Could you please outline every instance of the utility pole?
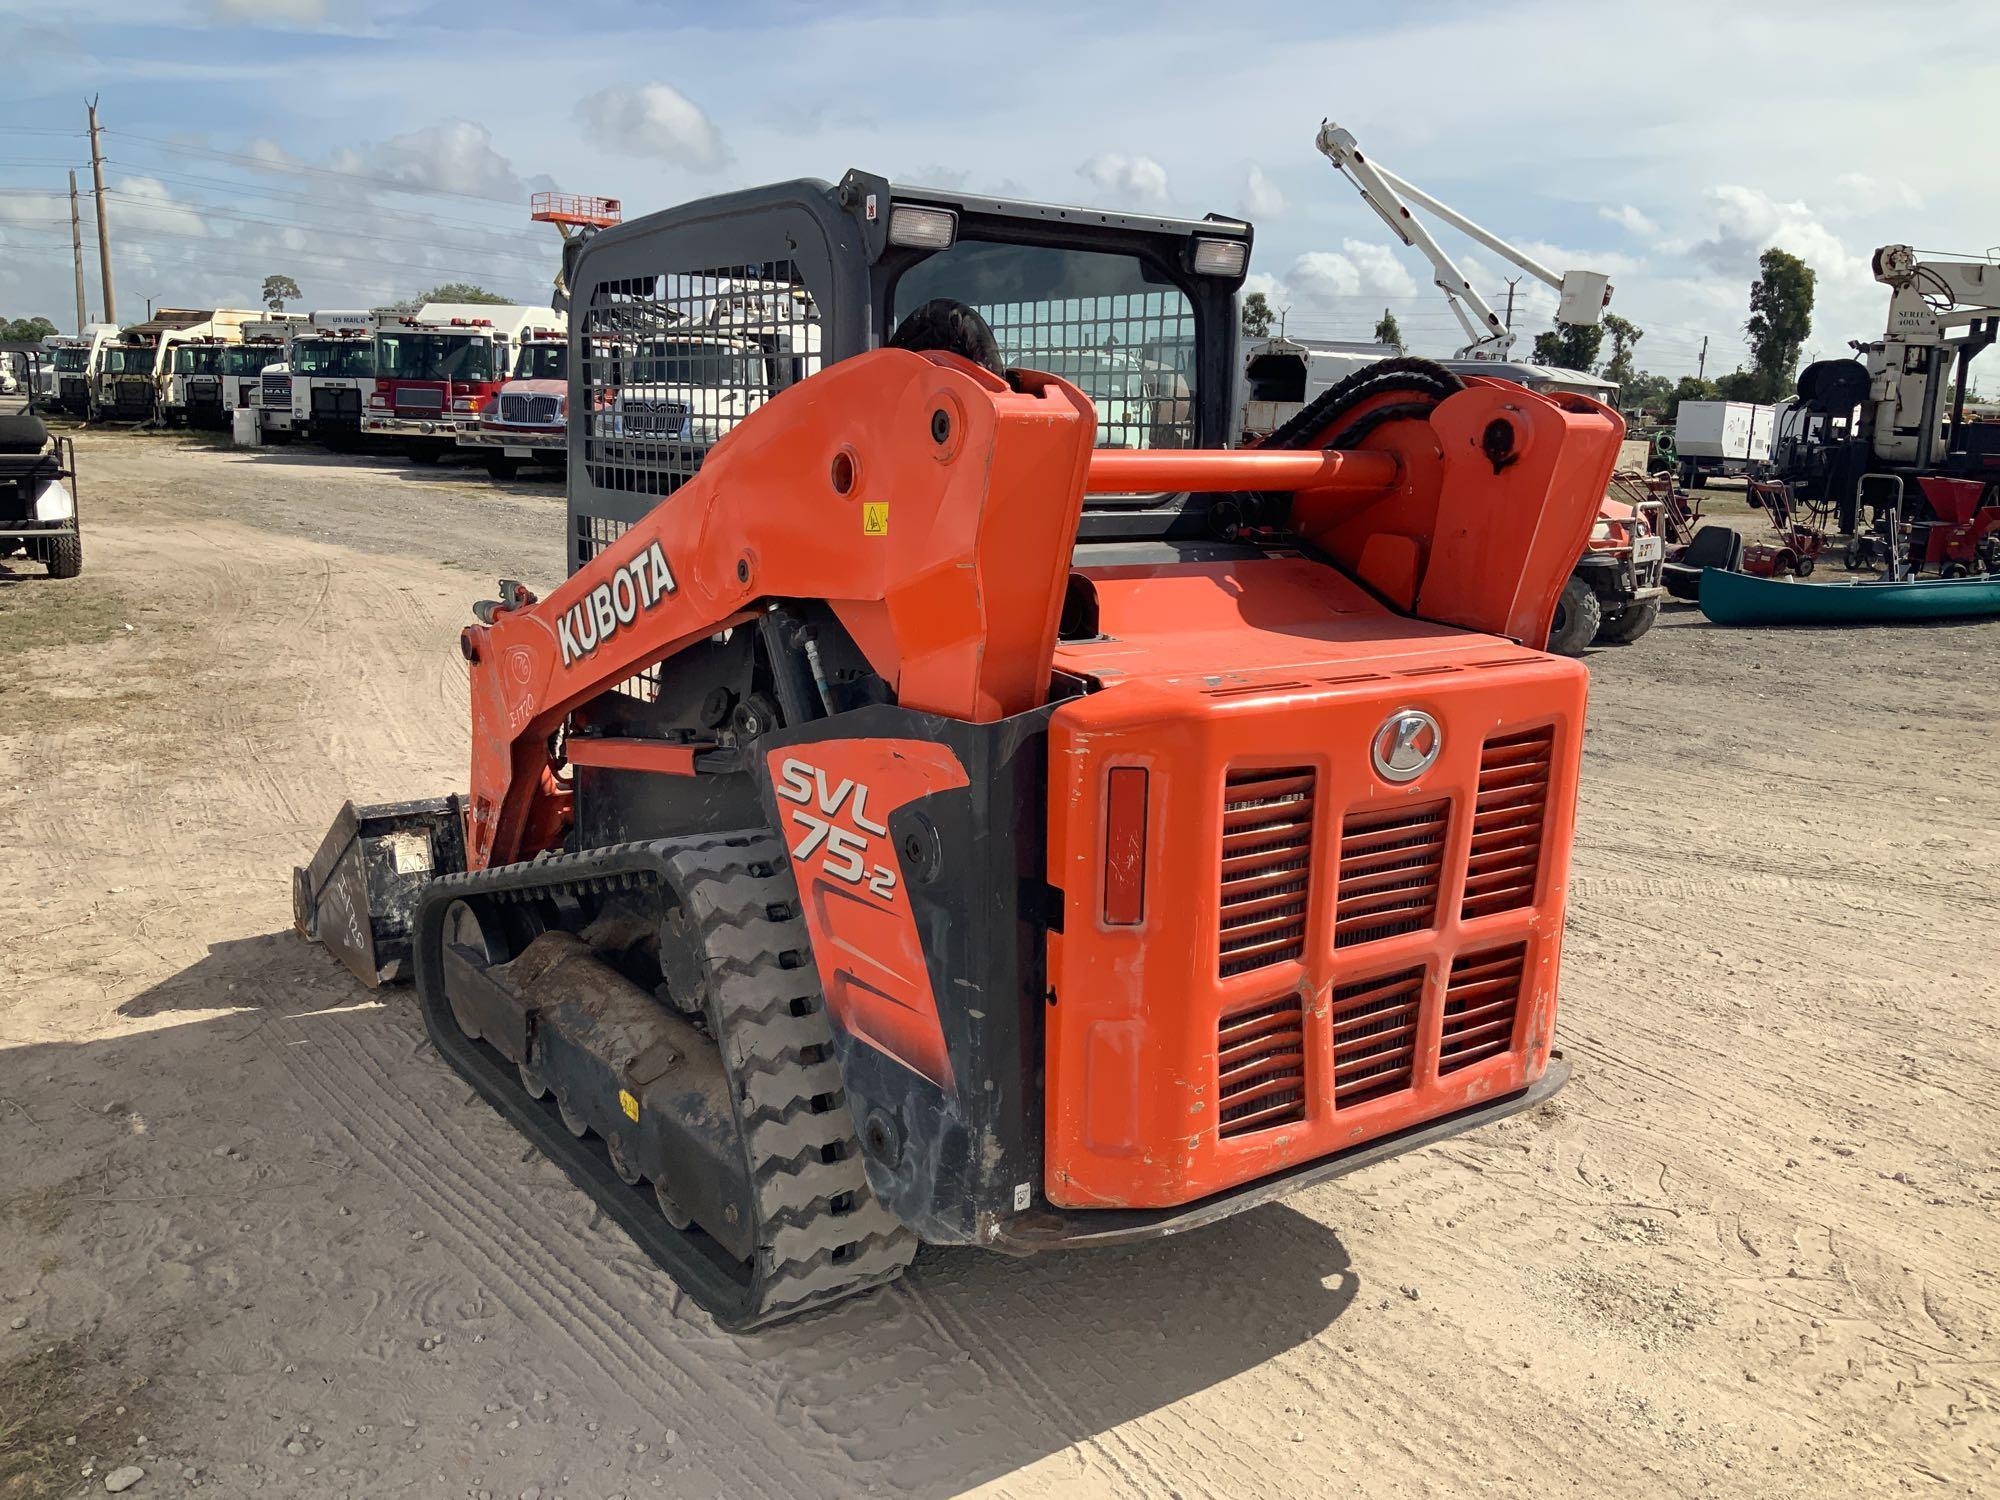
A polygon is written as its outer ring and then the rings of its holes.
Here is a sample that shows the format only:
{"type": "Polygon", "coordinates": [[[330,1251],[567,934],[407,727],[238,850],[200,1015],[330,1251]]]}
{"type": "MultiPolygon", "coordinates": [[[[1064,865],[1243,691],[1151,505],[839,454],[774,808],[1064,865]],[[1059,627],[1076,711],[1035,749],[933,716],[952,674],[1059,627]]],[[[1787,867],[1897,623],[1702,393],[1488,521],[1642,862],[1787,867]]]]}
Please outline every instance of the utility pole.
{"type": "Polygon", "coordinates": [[[1705,379],[1705,361],[1709,340],[1708,336],[1704,335],[1699,357],[1697,380],[1705,379]]]}
{"type": "Polygon", "coordinates": [[[1508,289],[1506,307],[1504,317],[1504,327],[1511,332],[1515,295],[1515,290],[1520,278],[1508,279],[1507,285],[1508,289]]]}
{"type": "Polygon", "coordinates": [[[96,96],[88,103],[88,120],[96,210],[104,321],[115,324],[117,320],[111,253],[96,96]]]}
{"type": "Polygon", "coordinates": [[[77,325],[77,334],[82,335],[88,322],[76,172],[72,169],[69,173],[69,188],[72,229],[77,325]]]}

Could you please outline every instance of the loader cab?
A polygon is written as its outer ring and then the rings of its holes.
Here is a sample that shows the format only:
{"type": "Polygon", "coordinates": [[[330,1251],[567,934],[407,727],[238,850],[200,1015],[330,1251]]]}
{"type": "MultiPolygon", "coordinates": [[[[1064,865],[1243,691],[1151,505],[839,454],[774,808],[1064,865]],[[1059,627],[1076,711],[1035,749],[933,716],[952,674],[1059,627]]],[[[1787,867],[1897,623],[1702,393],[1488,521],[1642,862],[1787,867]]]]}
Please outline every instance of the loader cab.
{"type": "MultiPolygon", "coordinates": [[[[571,361],[570,421],[570,567],[573,571],[696,473],[708,451],[759,405],[828,364],[887,344],[906,315],[940,297],[973,306],[993,329],[1004,365],[1051,372],[1083,389],[1097,407],[1100,448],[1226,447],[1235,437],[1236,293],[1247,268],[1252,229],[1234,218],[1176,219],[982,197],[850,172],[837,185],[811,179],[735,193],[626,222],[569,247],[571,361]]],[[[1209,539],[1210,495],[1093,496],[1079,536],[1087,542],[1209,539]]]]}

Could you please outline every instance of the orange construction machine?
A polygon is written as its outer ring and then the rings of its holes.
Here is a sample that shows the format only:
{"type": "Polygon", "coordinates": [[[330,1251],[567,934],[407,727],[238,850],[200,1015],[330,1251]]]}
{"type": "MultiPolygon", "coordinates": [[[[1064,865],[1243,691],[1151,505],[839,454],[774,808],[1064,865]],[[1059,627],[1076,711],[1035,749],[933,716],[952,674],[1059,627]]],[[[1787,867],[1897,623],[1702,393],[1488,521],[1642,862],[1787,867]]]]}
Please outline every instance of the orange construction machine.
{"type": "Polygon", "coordinates": [[[1230,452],[1236,294],[1251,250],[1245,223],[1122,216],[921,190],[854,173],[727,196],[610,228],[570,251],[570,577],[544,595],[508,581],[461,637],[471,676],[472,766],[466,795],[344,812],[296,887],[298,919],[370,984],[412,976],[431,1036],[447,1058],[729,1327],[754,1326],[893,1279],[923,1242],[1014,1252],[1124,1241],[1186,1229],[1533,1105],[1566,1077],[1551,1040],[1586,687],[1583,667],[1540,650],[1611,473],[1623,426],[1603,405],[1401,359],[1374,365],[1322,396],[1276,445],[1230,452]]]}

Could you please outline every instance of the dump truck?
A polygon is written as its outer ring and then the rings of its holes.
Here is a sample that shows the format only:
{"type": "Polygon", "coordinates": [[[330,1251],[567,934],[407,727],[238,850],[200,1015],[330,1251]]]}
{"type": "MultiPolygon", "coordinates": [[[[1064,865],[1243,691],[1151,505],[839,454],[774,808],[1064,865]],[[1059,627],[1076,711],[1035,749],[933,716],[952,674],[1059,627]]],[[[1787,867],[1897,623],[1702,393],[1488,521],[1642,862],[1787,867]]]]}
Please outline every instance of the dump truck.
{"type": "Polygon", "coordinates": [[[91,392],[91,420],[158,422],[180,415],[174,405],[175,349],[186,343],[217,345],[240,343],[244,326],[266,316],[255,310],[160,308],[144,322],[123,328],[116,342],[105,346],[91,392]]]}
{"type": "Polygon", "coordinates": [[[1553,1030],[1587,673],[1539,648],[1608,482],[1624,426],[1603,404],[1397,359],[1356,372],[1260,449],[1233,450],[1237,291],[1249,265],[1250,225],[1031,204],[911,186],[862,172],[735,192],[608,228],[565,257],[572,302],[567,578],[545,592],[504,579],[459,637],[470,675],[471,773],[466,791],[345,809],[293,884],[295,920],[371,986],[406,980],[441,1056],[729,1329],[759,1326],[886,1283],[927,1243],[1021,1255],[1171,1236],[1534,1106],[1567,1077],[1553,1030]],[[678,336],[745,267],[792,287],[793,347],[816,349],[780,390],[768,362],[741,368],[740,420],[707,447],[611,421],[627,349],[678,336]],[[1182,395],[1150,419],[1155,447],[1104,448],[1090,396],[1039,366],[1110,348],[1173,351],[1182,395]]]}

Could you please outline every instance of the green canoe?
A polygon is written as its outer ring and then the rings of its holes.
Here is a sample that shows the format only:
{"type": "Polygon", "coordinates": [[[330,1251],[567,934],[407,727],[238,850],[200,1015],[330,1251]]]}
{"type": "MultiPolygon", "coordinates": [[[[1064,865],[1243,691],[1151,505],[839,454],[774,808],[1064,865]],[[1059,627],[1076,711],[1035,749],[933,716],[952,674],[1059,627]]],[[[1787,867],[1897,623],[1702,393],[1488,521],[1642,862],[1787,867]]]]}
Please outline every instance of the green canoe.
{"type": "Polygon", "coordinates": [[[2000,577],[1891,582],[1869,581],[1812,583],[1765,578],[1710,568],[1701,573],[1699,603],[1703,614],[1713,622],[1732,625],[1907,622],[2000,615],[2000,577]]]}

